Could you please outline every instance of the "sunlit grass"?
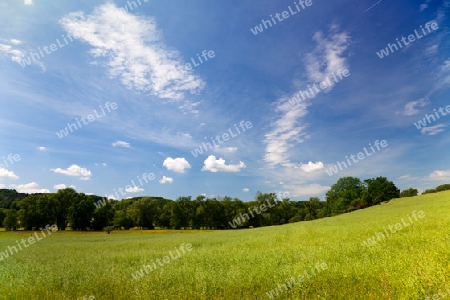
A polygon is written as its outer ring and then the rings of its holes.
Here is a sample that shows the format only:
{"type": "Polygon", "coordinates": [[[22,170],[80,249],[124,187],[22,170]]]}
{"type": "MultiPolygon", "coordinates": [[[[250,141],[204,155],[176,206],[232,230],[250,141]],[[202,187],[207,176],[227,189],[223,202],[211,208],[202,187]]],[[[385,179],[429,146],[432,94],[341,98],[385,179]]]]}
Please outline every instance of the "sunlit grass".
{"type": "MultiPolygon", "coordinates": [[[[57,232],[0,262],[0,299],[75,299],[93,295],[98,299],[267,299],[266,293],[292,276],[298,276],[318,262],[326,262],[328,269],[282,293],[275,299],[423,299],[450,284],[450,253],[449,249],[450,217],[450,191],[411,198],[397,199],[386,204],[335,217],[280,226],[242,230],[222,231],[115,231],[109,235],[104,233],[57,232]],[[425,211],[425,217],[370,247],[362,245],[363,241],[389,225],[394,225],[413,211],[425,211]],[[145,275],[137,281],[130,275],[152,260],[161,259],[174,249],[189,243],[193,245],[193,250],[145,275]]],[[[17,245],[16,240],[29,236],[30,232],[13,233],[0,231],[0,251],[4,252],[8,246],[17,245]]]]}

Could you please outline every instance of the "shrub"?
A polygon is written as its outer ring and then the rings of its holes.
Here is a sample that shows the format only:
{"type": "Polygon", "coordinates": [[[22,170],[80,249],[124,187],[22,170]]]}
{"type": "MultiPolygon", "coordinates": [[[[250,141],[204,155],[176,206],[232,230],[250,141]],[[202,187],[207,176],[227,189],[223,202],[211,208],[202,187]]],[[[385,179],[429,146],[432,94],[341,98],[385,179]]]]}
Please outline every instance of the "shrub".
{"type": "Polygon", "coordinates": [[[417,196],[418,194],[418,190],[413,188],[408,188],[410,189],[404,190],[400,193],[400,197],[410,197],[417,196]]]}

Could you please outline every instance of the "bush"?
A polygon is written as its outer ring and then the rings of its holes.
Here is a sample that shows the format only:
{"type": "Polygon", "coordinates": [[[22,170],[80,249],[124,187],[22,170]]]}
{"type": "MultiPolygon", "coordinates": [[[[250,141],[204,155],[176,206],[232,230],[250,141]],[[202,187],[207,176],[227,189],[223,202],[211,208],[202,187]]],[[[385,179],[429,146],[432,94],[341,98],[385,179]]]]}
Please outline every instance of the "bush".
{"type": "Polygon", "coordinates": [[[427,189],[429,190],[425,190],[422,194],[436,193],[437,191],[434,189],[427,189]]]}
{"type": "Polygon", "coordinates": [[[445,184],[441,185],[437,187],[436,187],[435,191],[438,192],[444,191],[446,190],[450,190],[450,184],[445,184]]]}
{"type": "Polygon", "coordinates": [[[108,232],[106,233],[109,234],[114,230],[114,227],[112,226],[106,226],[105,228],[104,226],[104,231],[108,232]]]}
{"type": "Polygon", "coordinates": [[[418,194],[418,190],[413,188],[408,188],[410,189],[404,190],[400,193],[400,197],[410,197],[417,196],[418,194]]]}

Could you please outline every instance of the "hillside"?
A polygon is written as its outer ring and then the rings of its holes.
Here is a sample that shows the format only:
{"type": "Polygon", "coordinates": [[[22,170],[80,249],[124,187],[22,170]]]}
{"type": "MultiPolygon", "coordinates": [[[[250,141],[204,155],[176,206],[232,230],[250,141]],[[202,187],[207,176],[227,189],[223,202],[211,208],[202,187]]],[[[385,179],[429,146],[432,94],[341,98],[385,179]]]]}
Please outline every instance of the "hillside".
{"type": "MultiPolygon", "coordinates": [[[[93,296],[97,299],[269,299],[268,293],[275,299],[423,299],[444,290],[450,276],[450,261],[448,248],[450,228],[450,191],[409,198],[394,199],[388,203],[334,217],[279,226],[243,230],[204,232],[198,231],[177,231],[158,234],[144,234],[140,231],[127,233],[115,232],[110,235],[98,233],[56,233],[0,262],[0,276],[3,280],[1,299],[29,299],[29,295],[35,295],[35,299],[75,299],[84,295],[93,296]],[[373,246],[366,246],[362,243],[379,232],[389,232],[389,227],[398,229],[384,239],[380,238],[373,246]],[[160,266],[156,264],[156,260],[168,256],[170,251],[180,251],[180,256],[160,266]],[[192,244],[192,251],[181,252],[181,244],[192,244]],[[151,265],[152,260],[156,265],[155,270],[142,269],[143,264],[151,265]],[[296,281],[291,288],[287,287],[293,275],[296,281]],[[303,273],[303,283],[297,282],[303,273]],[[399,229],[397,223],[405,224],[399,229]],[[141,269],[141,275],[136,274],[141,269]]],[[[0,254],[10,245],[15,245],[18,235],[11,233],[0,233],[0,254]]]]}

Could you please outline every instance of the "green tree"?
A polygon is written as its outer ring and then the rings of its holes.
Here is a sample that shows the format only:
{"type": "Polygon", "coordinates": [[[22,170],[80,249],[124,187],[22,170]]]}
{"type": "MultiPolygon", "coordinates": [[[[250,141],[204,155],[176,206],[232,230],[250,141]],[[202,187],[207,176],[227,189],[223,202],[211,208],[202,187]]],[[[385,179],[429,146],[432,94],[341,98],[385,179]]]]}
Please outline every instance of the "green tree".
{"type": "Polygon", "coordinates": [[[94,200],[83,193],[79,193],[71,202],[71,204],[68,210],[67,217],[70,222],[72,230],[79,230],[86,231],[90,227],[93,216],[95,209],[94,200]]]}
{"type": "Polygon", "coordinates": [[[110,201],[106,201],[104,205],[101,206],[94,211],[92,225],[93,229],[98,231],[103,229],[105,227],[112,226],[114,223],[114,219],[115,211],[113,206],[110,201]]]}
{"type": "Polygon", "coordinates": [[[410,197],[417,196],[418,194],[418,190],[413,188],[411,188],[401,191],[400,196],[401,197],[410,197]]]}
{"type": "Polygon", "coordinates": [[[39,196],[37,195],[29,195],[29,196],[21,200],[18,204],[18,205],[20,209],[18,212],[18,217],[21,222],[21,224],[25,229],[26,230],[31,230],[38,227],[37,222],[38,224],[38,219],[39,217],[37,213],[37,203],[39,196]]]}
{"type": "Polygon", "coordinates": [[[400,198],[400,191],[395,185],[392,181],[388,181],[386,177],[381,176],[374,179],[366,179],[364,182],[366,186],[366,191],[364,195],[364,201],[370,206],[378,204],[384,201],[387,201],[396,198],[400,198]]]}
{"type": "Polygon", "coordinates": [[[450,184],[442,184],[444,185],[440,185],[435,188],[436,192],[442,192],[440,191],[450,190],[450,184]]]}
{"type": "Polygon", "coordinates": [[[129,230],[130,228],[134,227],[134,223],[133,220],[129,214],[127,209],[123,209],[121,210],[117,210],[115,211],[114,220],[114,227],[119,229],[123,227],[125,230],[129,230]]]}
{"type": "Polygon", "coordinates": [[[15,230],[17,229],[18,221],[18,215],[16,210],[14,209],[9,209],[6,213],[5,219],[4,220],[3,225],[7,231],[10,230],[15,230]]]}
{"type": "Polygon", "coordinates": [[[159,209],[157,201],[149,197],[143,197],[134,203],[130,208],[130,213],[135,225],[141,227],[149,229],[154,229],[154,224],[157,217],[159,213],[159,209]]]}
{"type": "Polygon", "coordinates": [[[324,216],[331,216],[343,213],[349,209],[352,202],[356,200],[362,199],[364,191],[364,186],[360,179],[355,177],[343,177],[338,180],[331,188],[326,194],[326,204],[324,212],[324,216]]]}
{"type": "Polygon", "coordinates": [[[70,188],[67,188],[56,191],[58,192],[55,194],[56,206],[56,219],[58,230],[65,230],[68,224],[68,219],[69,209],[73,203],[77,202],[77,193],[74,189],[70,188]]]}

